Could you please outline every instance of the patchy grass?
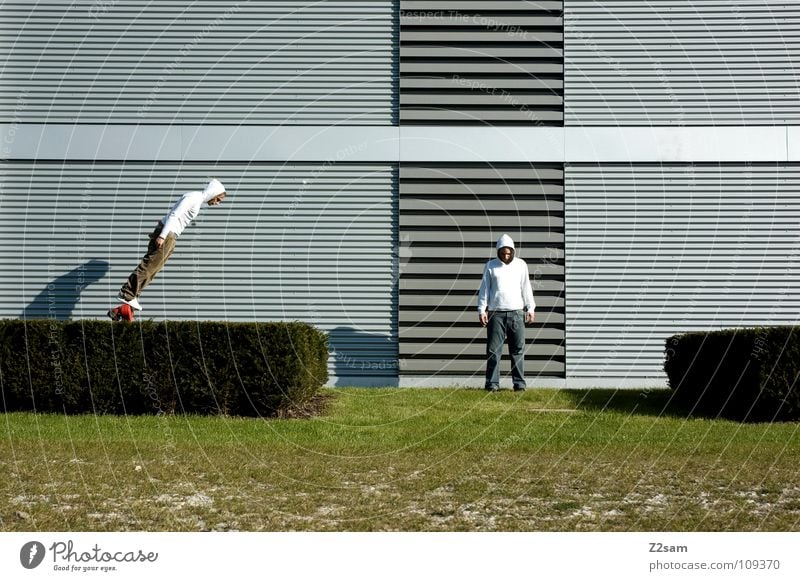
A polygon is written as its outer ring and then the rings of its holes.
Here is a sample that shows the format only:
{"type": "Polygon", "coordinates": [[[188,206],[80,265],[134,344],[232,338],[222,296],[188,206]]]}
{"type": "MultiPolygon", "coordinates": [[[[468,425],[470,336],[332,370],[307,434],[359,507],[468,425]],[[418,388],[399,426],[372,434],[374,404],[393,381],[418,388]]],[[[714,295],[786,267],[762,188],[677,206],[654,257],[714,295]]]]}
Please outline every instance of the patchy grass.
{"type": "Polygon", "coordinates": [[[687,419],[669,410],[669,392],[532,390],[522,394],[451,389],[335,389],[325,418],[272,420],[206,417],[134,417],[7,414],[0,417],[0,530],[173,531],[211,530],[598,531],[683,530],[800,531],[800,436],[797,424],[740,424],[721,420],[687,419]]]}

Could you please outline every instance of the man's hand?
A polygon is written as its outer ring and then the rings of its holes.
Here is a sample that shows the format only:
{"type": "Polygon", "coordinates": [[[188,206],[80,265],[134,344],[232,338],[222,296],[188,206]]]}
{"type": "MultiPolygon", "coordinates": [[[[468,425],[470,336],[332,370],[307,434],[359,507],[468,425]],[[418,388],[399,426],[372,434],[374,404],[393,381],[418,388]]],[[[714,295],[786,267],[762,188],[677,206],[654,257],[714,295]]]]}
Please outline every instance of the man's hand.
{"type": "Polygon", "coordinates": [[[159,236],[156,240],[155,243],[156,247],[160,249],[163,245],[165,241],[164,237],[159,236]]]}
{"type": "Polygon", "coordinates": [[[533,311],[527,311],[525,314],[525,322],[528,324],[533,323],[535,318],[534,313],[533,311]]]}
{"type": "Polygon", "coordinates": [[[487,312],[482,312],[484,313],[479,313],[479,321],[481,325],[485,327],[488,323],[488,316],[487,312]]]}

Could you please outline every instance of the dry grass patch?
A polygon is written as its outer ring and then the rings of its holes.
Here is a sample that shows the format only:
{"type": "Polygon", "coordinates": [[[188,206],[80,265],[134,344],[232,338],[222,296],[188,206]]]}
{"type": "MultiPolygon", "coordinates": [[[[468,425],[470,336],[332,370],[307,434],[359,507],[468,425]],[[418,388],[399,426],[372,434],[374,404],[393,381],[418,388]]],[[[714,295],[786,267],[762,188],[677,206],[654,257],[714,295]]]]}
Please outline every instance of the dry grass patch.
{"type": "Polygon", "coordinates": [[[800,530],[800,436],[797,424],[749,424],[684,418],[669,409],[667,392],[633,392],[533,390],[521,395],[508,392],[490,395],[478,390],[332,389],[326,417],[274,420],[175,416],[131,417],[6,414],[0,422],[0,530],[172,531],[219,530],[266,531],[304,530],[327,531],[357,530],[460,531],[800,530]]]}

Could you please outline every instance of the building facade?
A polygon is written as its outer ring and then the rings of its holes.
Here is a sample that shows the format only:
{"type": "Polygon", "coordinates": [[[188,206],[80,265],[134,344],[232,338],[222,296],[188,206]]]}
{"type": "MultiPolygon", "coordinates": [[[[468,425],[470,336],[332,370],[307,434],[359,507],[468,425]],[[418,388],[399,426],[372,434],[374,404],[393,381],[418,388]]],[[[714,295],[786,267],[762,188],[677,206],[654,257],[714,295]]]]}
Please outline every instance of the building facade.
{"type": "Polygon", "coordinates": [[[176,197],[217,176],[231,193],[220,208],[206,208],[180,239],[174,258],[143,296],[144,318],[237,321],[304,320],[329,332],[331,385],[482,386],[486,332],[477,324],[476,296],[484,262],[494,256],[493,240],[508,232],[529,265],[538,307],[536,323],[528,329],[526,368],[532,386],[659,387],[667,384],[662,368],[667,337],[681,331],[796,323],[800,202],[800,82],[798,74],[800,7],[772,0],[634,1],[427,1],[381,0],[271,2],[66,0],[62,2],[6,4],[0,13],[2,152],[0,164],[0,230],[4,239],[0,317],[101,318],[144,249],[147,233],[176,197]]]}

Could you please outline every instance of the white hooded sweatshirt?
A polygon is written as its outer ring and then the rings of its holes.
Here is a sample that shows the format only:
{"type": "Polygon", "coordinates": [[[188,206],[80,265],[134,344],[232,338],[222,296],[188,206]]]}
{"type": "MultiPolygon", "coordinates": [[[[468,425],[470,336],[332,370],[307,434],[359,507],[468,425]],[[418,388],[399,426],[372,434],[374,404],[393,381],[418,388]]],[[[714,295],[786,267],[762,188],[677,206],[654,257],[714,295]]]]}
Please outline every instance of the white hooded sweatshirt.
{"type": "MultiPolygon", "coordinates": [[[[535,308],[535,303],[530,283],[528,267],[525,261],[515,256],[509,264],[505,264],[498,258],[492,259],[486,263],[478,296],[478,309],[479,315],[487,310],[523,310],[532,312],[535,308]]],[[[496,249],[507,247],[514,249],[514,243],[510,236],[504,234],[497,240],[496,249]]]]}
{"type": "Polygon", "coordinates": [[[198,214],[201,207],[210,200],[215,197],[226,191],[222,183],[219,180],[213,179],[208,183],[204,191],[195,191],[184,194],[173,206],[167,214],[163,217],[161,221],[164,226],[159,237],[166,238],[168,234],[174,233],[177,238],[198,214]]]}

